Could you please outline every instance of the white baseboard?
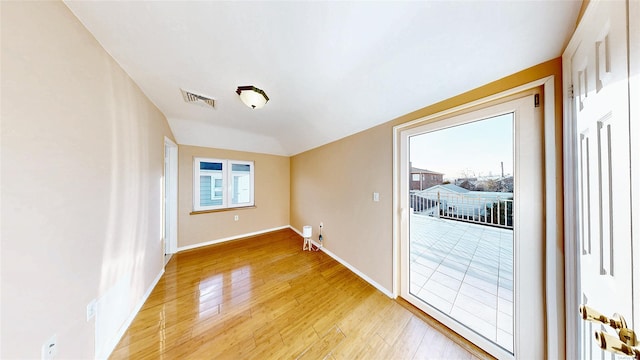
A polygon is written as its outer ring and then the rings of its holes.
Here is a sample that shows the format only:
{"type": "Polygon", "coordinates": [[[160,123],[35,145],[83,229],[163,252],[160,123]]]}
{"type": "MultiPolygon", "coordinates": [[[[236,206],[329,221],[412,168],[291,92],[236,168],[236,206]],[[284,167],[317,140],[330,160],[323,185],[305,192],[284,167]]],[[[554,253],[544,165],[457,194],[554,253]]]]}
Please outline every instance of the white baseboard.
{"type": "Polygon", "coordinates": [[[182,246],[184,247],[178,247],[177,252],[179,252],[198,248],[211,245],[220,243],[239,239],[252,236],[259,235],[283,229],[290,228],[290,225],[286,225],[284,226],[262,230],[255,232],[238,235],[214,240],[200,243],[192,245],[182,246]]]}
{"type": "MultiPolygon", "coordinates": [[[[394,299],[396,297],[392,292],[385,288],[353,266],[333,253],[323,246],[312,239],[311,241],[315,246],[350,270],[377,289],[390,298],[394,299]]],[[[290,228],[301,236],[302,236],[302,232],[295,228],[289,225],[290,228]]]]}
{"type": "Polygon", "coordinates": [[[108,359],[132,323],[144,304],[147,300],[153,290],[158,283],[164,273],[164,268],[162,268],[160,272],[150,285],[141,299],[120,328],[117,334],[105,345],[104,350],[102,354],[96,354],[96,359],[108,359]]]}

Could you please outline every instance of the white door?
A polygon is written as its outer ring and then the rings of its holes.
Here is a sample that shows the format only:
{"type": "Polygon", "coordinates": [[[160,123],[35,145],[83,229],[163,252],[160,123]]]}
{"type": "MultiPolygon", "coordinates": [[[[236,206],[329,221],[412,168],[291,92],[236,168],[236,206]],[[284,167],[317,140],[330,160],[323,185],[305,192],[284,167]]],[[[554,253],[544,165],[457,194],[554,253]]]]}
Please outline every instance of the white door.
{"type": "Polygon", "coordinates": [[[164,244],[165,264],[169,259],[171,254],[175,253],[177,246],[177,184],[177,153],[178,149],[177,145],[167,138],[165,138],[164,155],[163,188],[163,227],[162,231],[164,244]]]}
{"type": "MultiPolygon", "coordinates": [[[[579,270],[578,274],[579,302],[611,318],[615,312],[625,317],[629,327],[633,326],[632,254],[631,225],[631,182],[629,94],[627,51],[627,4],[622,1],[592,1],[563,56],[565,68],[571,72],[564,75],[573,86],[573,97],[570,101],[573,122],[575,130],[577,177],[577,221],[579,270]]],[[[580,334],[579,351],[583,359],[608,359],[612,356],[600,350],[602,336],[595,336],[596,331],[612,334],[609,344],[619,338],[617,332],[610,326],[591,321],[579,321],[580,334]]],[[[582,311],[585,317],[592,315],[587,311],[582,311]]],[[[581,316],[576,312],[573,316],[581,316]]]]}
{"type": "Polygon", "coordinates": [[[170,165],[170,146],[166,142],[164,148],[164,152],[163,189],[163,225],[164,223],[163,229],[162,236],[164,243],[164,252],[165,256],[171,253],[170,250],[170,243],[168,239],[168,234],[170,234],[171,225],[169,220],[168,222],[168,216],[170,212],[170,202],[168,194],[171,185],[169,173],[170,165]]]}
{"type": "MultiPolygon", "coordinates": [[[[545,349],[544,313],[543,250],[545,242],[543,213],[544,207],[542,115],[533,94],[518,94],[517,98],[456,116],[447,116],[408,128],[400,132],[400,208],[405,209],[401,227],[400,255],[401,275],[400,296],[499,359],[528,358],[544,358],[545,349]],[[465,131],[476,125],[506,117],[509,121],[510,140],[501,144],[487,139],[475,149],[463,147],[446,148],[448,154],[441,156],[452,163],[461,156],[475,164],[480,163],[481,147],[506,147],[503,155],[513,158],[513,190],[507,205],[498,205],[495,209],[512,206],[513,223],[501,221],[491,224],[490,216],[482,216],[482,210],[470,216],[468,200],[444,199],[442,192],[435,205],[427,199],[421,215],[411,211],[409,183],[412,138],[433,134],[429,141],[434,146],[439,137],[453,143],[452,136],[464,136],[469,143],[485,138],[486,131],[465,131]],[[443,210],[431,218],[433,207],[443,210]],[[458,127],[462,132],[445,132],[458,127]]],[[[433,151],[423,151],[426,160],[439,156],[433,151]]],[[[496,173],[500,174],[500,158],[495,158],[496,173]]],[[[485,192],[485,195],[500,195],[494,192],[485,192]]]]}

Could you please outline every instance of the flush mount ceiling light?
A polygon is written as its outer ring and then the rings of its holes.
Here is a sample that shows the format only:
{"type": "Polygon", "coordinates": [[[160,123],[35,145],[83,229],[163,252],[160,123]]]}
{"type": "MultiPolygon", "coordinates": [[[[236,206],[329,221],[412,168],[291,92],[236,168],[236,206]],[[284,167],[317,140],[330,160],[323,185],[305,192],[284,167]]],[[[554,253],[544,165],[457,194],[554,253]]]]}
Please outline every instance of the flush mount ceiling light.
{"type": "Polygon", "coordinates": [[[236,91],[243,103],[249,107],[254,109],[261,108],[270,100],[264,91],[254,86],[239,86],[236,91]]]}

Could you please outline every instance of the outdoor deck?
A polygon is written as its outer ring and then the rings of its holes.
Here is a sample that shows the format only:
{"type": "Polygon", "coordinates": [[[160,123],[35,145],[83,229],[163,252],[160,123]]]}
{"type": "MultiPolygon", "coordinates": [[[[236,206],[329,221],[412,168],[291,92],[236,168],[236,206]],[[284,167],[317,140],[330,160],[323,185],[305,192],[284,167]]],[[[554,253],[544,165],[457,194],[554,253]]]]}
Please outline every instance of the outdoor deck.
{"type": "Polygon", "coordinates": [[[411,217],[410,274],[410,292],[431,305],[461,322],[471,329],[508,350],[513,352],[513,230],[504,229],[446,219],[439,219],[414,213],[411,217]]]}

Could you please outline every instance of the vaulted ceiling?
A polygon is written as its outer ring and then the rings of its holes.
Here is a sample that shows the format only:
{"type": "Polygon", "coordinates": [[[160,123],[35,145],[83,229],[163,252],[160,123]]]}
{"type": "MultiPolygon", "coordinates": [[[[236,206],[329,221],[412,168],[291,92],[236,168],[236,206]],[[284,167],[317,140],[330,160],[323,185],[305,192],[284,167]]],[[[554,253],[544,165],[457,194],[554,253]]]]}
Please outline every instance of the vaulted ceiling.
{"type": "Polygon", "coordinates": [[[451,1],[410,2],[236,1],[66,1],[69,8],[166,116],[178,143],[183,144],[284,155],[293,155],[347,136],[537,64],[560,56],[574,28],[581,1],[451,1]],[[241,102],[234,90],[243,85],[254,85],[264,90],[271,100],[261,109],[250,109],[241,102]],[[183,100],[181,89],[215,99],[215,108],[193,105],[183,100]]]}

